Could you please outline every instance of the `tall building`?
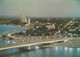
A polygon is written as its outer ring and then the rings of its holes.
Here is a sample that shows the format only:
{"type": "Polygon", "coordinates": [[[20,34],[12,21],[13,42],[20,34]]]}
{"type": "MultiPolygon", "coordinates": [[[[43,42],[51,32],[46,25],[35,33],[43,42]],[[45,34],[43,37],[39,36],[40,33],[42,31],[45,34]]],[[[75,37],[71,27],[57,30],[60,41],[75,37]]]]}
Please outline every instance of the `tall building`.
{"type": "Polygon", "coordinates": [[[30,18],[28,18],[27,21],[28,21],[28,25],[30,25],[30,18]]]}
{"type": "Polygon", "coordinates": [[[21,16],[20,18],[22,22],[27,22],[27,18],[25,16],[21,16]]]}
{"type": "Polygon", "coordinates": [[[21,16],[20,18],[23,23],[25,23],[25,26],[30,26],[30,18],[26,18],[25,16],[21,16]]]}

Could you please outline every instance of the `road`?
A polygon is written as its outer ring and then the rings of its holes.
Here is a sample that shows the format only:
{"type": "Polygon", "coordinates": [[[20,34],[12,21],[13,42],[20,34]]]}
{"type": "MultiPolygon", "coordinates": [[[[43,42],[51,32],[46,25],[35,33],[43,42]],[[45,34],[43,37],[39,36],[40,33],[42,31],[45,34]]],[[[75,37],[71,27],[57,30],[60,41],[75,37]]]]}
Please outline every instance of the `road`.
{"type": "Polygon", "coordinates": [[[21,47],[34,45],[46,43],[51,43],[60,41],[64,41],[65,42],[73,38],[56,38],[54,39],[42,39],[36,40],[24,41],[14,43],[10,44],[2,45],[0,46],[0,50],[10,49],[11,48],[17,48],[21,47]]]}
{"type": "MultiPolygon", "coordinates": [[[[1,45],[0,47],[0,51],[1,50],[12,48],[16,48],[26,46],[37,45],[37,44],[50,43],[60,41],[66,41],[71,39],[73,38],[63,38],[65,37],[59,38],[54,38],[54,36],[49,36],[51,37],[47,36],[19,36],[21,37],[12,36],[10,35],[15,33],[14,31],[13,33],[9,33],[8,36],[14,39],[12,40],[16,42],[16,43],[9,44],[5,45],[1,45]]],[[[72,20],[63,26],[64,27],[60,29],[54,34],[56,35],[62,31],[60,30],[62,30],[71,24],[72,24],[75,19],[72,20]]]]}
{"type": "Polygon", "coordinates": [[[68,23],[63,26],[64,27],[60,29],[53,35],[56,35],[62,31],[63,29],[72,24],[73,24],[75,19],[72,19],[72,20],[68,22],[68,23]]]}

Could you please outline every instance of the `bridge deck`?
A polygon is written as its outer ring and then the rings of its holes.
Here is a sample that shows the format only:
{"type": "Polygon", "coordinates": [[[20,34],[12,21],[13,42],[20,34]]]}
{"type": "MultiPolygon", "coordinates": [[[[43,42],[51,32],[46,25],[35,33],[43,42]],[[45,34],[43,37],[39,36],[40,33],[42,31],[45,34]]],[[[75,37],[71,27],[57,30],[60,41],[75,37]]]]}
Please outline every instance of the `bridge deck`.
{"type": "Polygon", "coordinates": [[[0,50],[8,49],[12,48],[16,48],[20,47],[27,46],[35,45],[45,43],[50,43],[59,41],[63,41],[71,39],[72,38],[61,38],[63,39],[59,38],[61,39],[57,38],[59,39],[45,39],[41,40],[43,39],[39,40],[28,41],[24,41],[15,43],[2,45],[0,46],[0,50]]]}

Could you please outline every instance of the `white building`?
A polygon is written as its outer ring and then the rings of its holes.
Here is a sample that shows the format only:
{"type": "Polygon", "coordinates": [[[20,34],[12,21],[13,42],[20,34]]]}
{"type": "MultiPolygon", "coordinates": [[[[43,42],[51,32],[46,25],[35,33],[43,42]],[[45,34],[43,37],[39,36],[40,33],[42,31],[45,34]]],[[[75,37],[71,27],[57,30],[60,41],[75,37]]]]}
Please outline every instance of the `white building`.
{"type": "Polygon", "coordinates": [[[55,29],[55,24],[48,24],[45,26],[49,29],[55,29]]]}
{"type": "Polygon", "coordinates": [[[30,18],[26,18],[25,16],[21,16],[20,18],[23,23],[25,23],[25,26],[30,26],[30,18]]]}
{"type": "Polygon", "coordinates": [[[27,21],[28,25],[30,25],[30,18],[28,18],[27,21]]]}
{"type": "Polygon", "coordinates": [[[25,16],[21,16],[20,18],[22,22],[27,22],[27,18],[25,16]]]}

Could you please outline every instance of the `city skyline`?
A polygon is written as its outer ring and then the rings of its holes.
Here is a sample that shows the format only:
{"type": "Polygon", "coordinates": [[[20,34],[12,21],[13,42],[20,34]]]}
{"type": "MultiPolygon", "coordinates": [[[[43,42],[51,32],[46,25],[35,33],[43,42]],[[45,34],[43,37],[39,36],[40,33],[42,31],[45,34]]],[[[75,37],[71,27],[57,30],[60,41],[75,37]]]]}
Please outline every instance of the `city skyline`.
{"type": "Polygon", "coordinates": [[[21,16],[22,15],[30,17],[79,17],[80,15],[80,11],[79,13],[80,10],[80,6],[79,8],[80,2],[79,0],[45,0],[47,1],[43,0],[16,0],[18,1],[14,0],[0,0],[0,16],[21,16]]]}

